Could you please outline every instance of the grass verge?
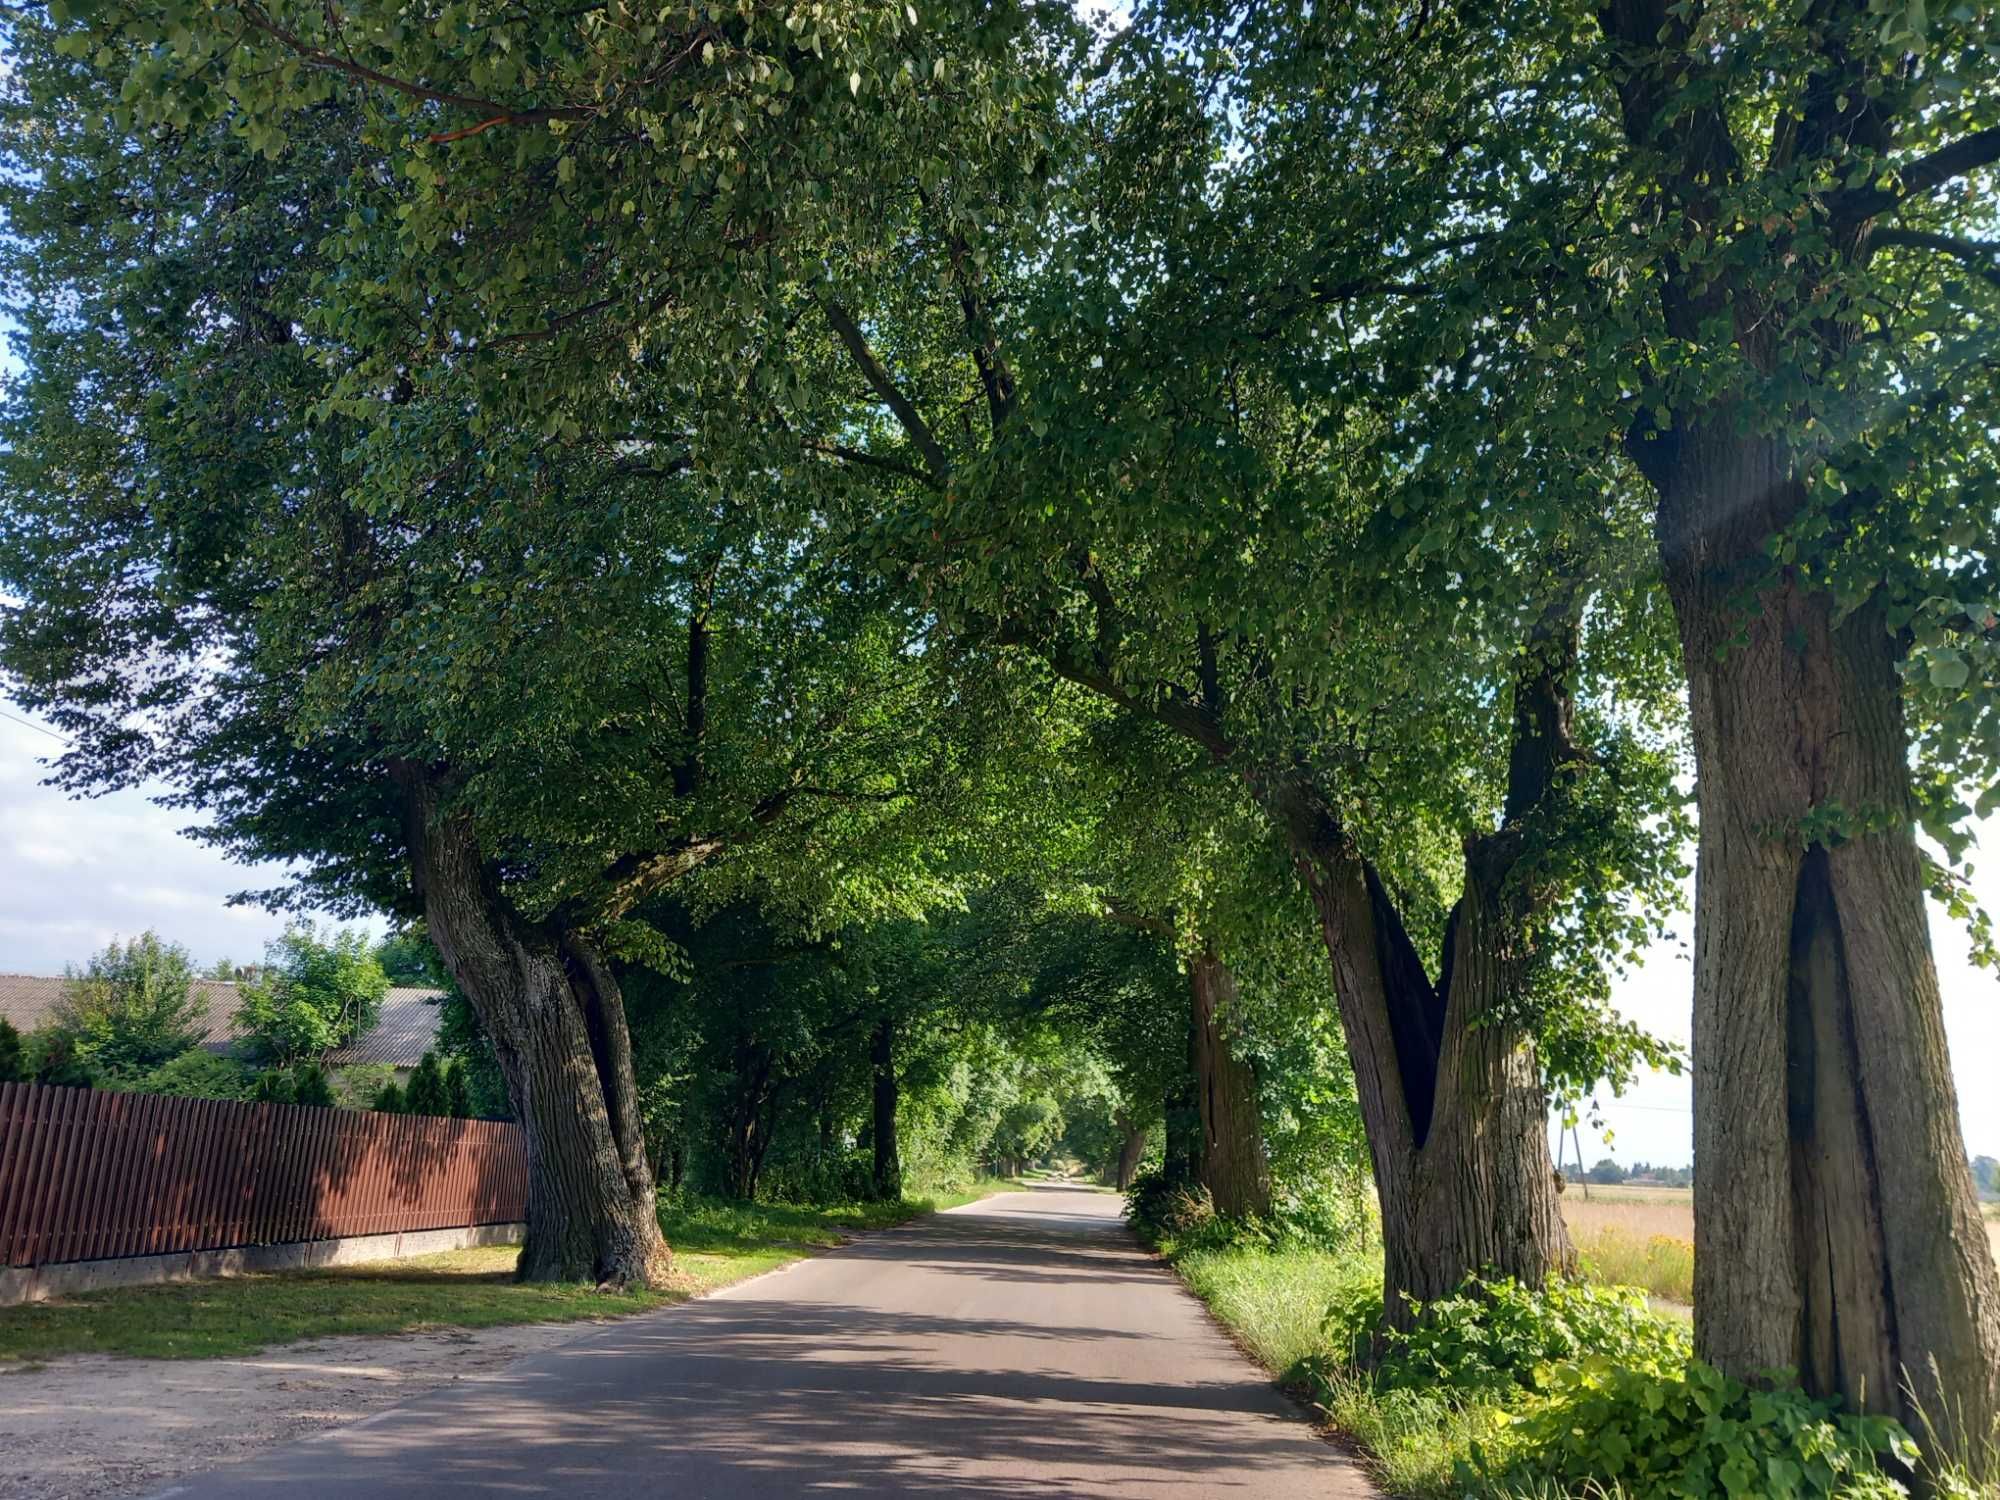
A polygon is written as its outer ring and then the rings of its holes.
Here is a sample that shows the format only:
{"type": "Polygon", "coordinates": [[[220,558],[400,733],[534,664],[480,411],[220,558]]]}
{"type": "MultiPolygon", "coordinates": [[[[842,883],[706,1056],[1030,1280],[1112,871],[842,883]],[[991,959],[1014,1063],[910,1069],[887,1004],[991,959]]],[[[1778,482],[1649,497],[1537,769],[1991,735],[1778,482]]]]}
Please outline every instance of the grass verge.
{"type": "Polygon", "coordinates": [[[251,1275],[211,1281],[125,1289],[0,1310],[0,1362],[38,1362],[66,1354],[97,1353],[136,1357],[205,1358],[243,1355],[299,1340],[350,1334],[373,1335],[623,1316],[689,1299],[790,1263],[815,1250],[838,1245],[854,1233],[901,1223],[935,1209],[973,1201],[1007,1185],[984,1182],[940,1196],[823,1208],[686,1198],[662,1208],[662,1227],[675,1255],[673,1284],[664,1290],[602,1291],[588,1285],[519,1284],[511,1278],[518,1251],[512,1247],[486,1247],[322,1271],[251,1275]]]}
{"type": "Polygon", "coordinates": [[[1490,1414],[1476,1406],[1420,1392],[1379,1390],[1366,1380],[1338,1373],[1347,1363],[1349,1329],[1368,1326],[1380,1304],[1381,1264],[1376,1254],[1283,1245],[1182,1246],[1167,1238],[1156,1247],[1243,1348],[1295,1395],[1315,1403],[1334,1428],[1357,1444],[1369,1473],[1392,1494],[1418,1500],[1438,1500],[1461,1493],[1452,1483],[1455,1462],[1469,1453],[1471,1440],[1491,1422],[1490,1414]]]}

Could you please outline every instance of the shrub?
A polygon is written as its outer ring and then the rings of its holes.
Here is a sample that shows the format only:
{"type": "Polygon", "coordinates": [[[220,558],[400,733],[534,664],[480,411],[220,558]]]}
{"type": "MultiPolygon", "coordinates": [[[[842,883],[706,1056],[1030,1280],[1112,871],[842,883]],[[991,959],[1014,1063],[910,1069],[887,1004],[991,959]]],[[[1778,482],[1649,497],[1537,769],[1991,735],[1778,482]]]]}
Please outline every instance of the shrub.
{"type": "Polygon", "coordinates": [[[1126,1215],[1137,1232],[1146,1240],[1179,1239],[1200,1235],[1219,1224],[1210,1192],[1176,1168],[1141,1174],[1126,1191],[1126,1215]]]}
{"type": "Polygon", "coordinates": [[[374,1111],[395,1114],[407,1112],[406,1100],[402,1088],[392,1081],[383,1085],[376,1093],[370,1106],[374,1111]]]}
{"type": "Polygon", "coordinates": [[[1641,1371],[1668,1371],[1680,1368],[1692,1353],[1687,1324],[1650,1312],[1644,1294],[1632,1288],[1595,1286],[1558,1281],[1536,1290],[1508,1278],[1486,1281],[1473,1278],[1455,1295],[1417,1306],[1414,1327],[1385,1334],[1380,1380],[1389,1388],[1429,1388],[1440,1384],[1465,1391],[1492,1392],[1533,1388],[1538,1367],[1595,1356],[1641,1371]]]}
{"type": "Polygon", "coordinates": [[[335,1107],[337,1102],[325,1070],[314,1063],[304,1062],[289,1070],[270,1069],[256,1077],[250,1096],[255,1101],[322,1107],[335,1107]]]}
{"type": "Polygon", "coordinates": [[[78,1051],[75,1038],[67,1031],[45,1026],[30,1034],[25,1044],[25,1070],[30,1080],[46,1086],[91,1088],[96,1084],[96,1074],[90,1064],[78,1051]]]}
{"type": "Polygon", "coordinates": [[[450,1098],[444,1072],[435,1053],[427,1051],[410,1077],[405,1092],[405,1112],[417,1115],[442,1116],[450,1114],[450,1098]]]}
{"type": "Polygon", "coordinates": [[[29,1075],[23,1040],[18,1030],[5,1017],[0,1017],[0,1083],[27,1081],[29,1075]]]}
{"type": "Polygon", "coordinates": [[[1495,1436],[1473,1445],[1473,1461],[1462,1466],[1461,1483],[1515,1485],[1552,1480],[1563,1486],[1616,1485],[1633,1500],[1706,1495],[1774,1497],[1841,1496],[1872,1500],[1905,1494],[1879,1467],[1882,1454],[1908,1466],[1919,1456],[1907,1434],[1888,1417],[1840,1415],[1834,1403],[1815,1400],[1794,1386],[1755,1390],[1698,1361],[1668,1372],[1622,1366],[1600,1355],[1550,1366],[1543,1373],[1544,1392],[1497,1419],[1495,1436]]]}
{"type": "Polygon", "coordinates": [[[232,1100],[243,1100],[251,1096],[256,1081],[243,1064],[232,1058],[197,1049],[173,1058],[134,1080],[132,1086],[136,1091],[178,1097],[232,1100]]]}

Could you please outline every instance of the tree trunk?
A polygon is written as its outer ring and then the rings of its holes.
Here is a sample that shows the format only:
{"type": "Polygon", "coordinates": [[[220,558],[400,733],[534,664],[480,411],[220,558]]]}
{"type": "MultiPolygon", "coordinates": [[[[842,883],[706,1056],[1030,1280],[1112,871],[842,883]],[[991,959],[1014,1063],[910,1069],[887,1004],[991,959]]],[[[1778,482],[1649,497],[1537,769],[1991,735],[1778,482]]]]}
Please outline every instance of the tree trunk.
{"type": "Polygon", "coordinates": [[[1115,1185],[1121,1192],[1130,1187],[1137,1174],[1144,1157],[1148,1132],[1143,1128],[1120,1121],[1123,1134],[1116,1169],[1115,1185]]]}
{"type": "Polygon", "coordinates": [[[654,1185],[644,1141],[621,992],[606,963],[582,934],[523,922],[492,877],[468,815],[442,810],[437,785],[422,769],[402,763],[392,771],[403,794],[413,880],[433,940],[490,1037],[527,1145],[529,1176],[528,1226],[517,1273],[522,1280],[658,1285],[671,1261],[658,1224],[654,1185]]]}
{"type": "Polygon", "coordinates": [[[1230,1217],[1267,1216],[1271,1207],[1269,1172],[1265,1157],[1257,1083],[1253,1070],[1231,1055],[1222,1018],[1237,996],[1234,975],[1212,952],[1204,952],[1190,962],[1192,1051],[1202,1140],[1200,1175],[1219,1213],[1230,1217]]]}
{"type": "Polygon", "coordinates": [[[727,1193],[738,1200],[753,1201],[764,1158],[767,1150],[774,1091],[771,1086],[772,1060],[764,1049],[747,1045],[737,1046],[734,1059],[735,1084],[723,1124],[723,1142],[727,1193]]]}
{"type": "Polygon", "coordinates": [[[1917,1423],[1919,1407],[1958,1453],[1970,1454],[2000,1414],[2000,1294],[1967,1169],[1926,917],[1897,660],[1902,649],[1873,605],[1839,618],[1832,600],[1789,574],[1766,580],[1746,616],[1742,593],[1767,567],[1761,541],[1801,500],[1791,456],[1777,443],[1740,437],[1726,416],[1648,445],[1645,467],[1661,493],[1660,543],[1689,675],[1699,814],[1693,1050],[1696,1145],[1696,1335],[1701,1356],[1740,1376],[1793,1367],[1810,1390],[1917,1423]]]}
{"type": "Polygon", "coordinates": [[[1380,1204],[1385,1254],[1385,1315],[1392,1327],[1409,1325],[1409,1300],[1426,1301],[1448,1294],[1475,1273],[1512,1277],[1531,1286],[1575,1270],[1575,1253],[1564,1225],[1547,1144],[1547,1108],[1532,1039],[1520,1026],[1491,1019],[1517,977],[1505,959],[1505,930],[1477,841],[1469,853],[1466,891],[1449,927],[1447,977],[1433,986],[1372,868],[1343,850],[1319,850],[1300,863],[1318,908],[1352,1058],[1380,1204]]]}
{"type": "Polygon", "coordinates": [[[1582,756],[1573,742],[1571,684],[1578,652],[1580,597],[1564,593],[1552,601],[1524,649],[1514,686],[1507,791],[1499,828],[1466,839],[1462,892],[1447,924],[1439,979],[1432,982],[1384,885],[1305,776],[1291,771],[1253,785],[1285,833],[1318,912],[1357,1087],[1380,1204],[1385,1250],[1385,1316],[1391,1326],[1408,1326],[1411,1304],[1448,1294],[1475,1273],[1511,1277],[1529,1286],[1575,1271],[1576,1257],[1563,1220],[1547,1139],[1547,1108],[1532,1033],[1516,1019],[1533,973],[1532,916],[1553,894],[1517,877],[1521,854],[1539,820],[1562,817],[1561,778],[1582,756]]]}
{"type": "Polygon", "coordinates": [[[895,1030],[893,1021],[885,1019],[876,1027],[871,1050],[873,1069],[873,1186],[877,1198],[888,1200],[900,1198],[902,1194],[902,1176],[897,1133],[897,1114],[899,1093],[894,1054],[895,1030]]]}

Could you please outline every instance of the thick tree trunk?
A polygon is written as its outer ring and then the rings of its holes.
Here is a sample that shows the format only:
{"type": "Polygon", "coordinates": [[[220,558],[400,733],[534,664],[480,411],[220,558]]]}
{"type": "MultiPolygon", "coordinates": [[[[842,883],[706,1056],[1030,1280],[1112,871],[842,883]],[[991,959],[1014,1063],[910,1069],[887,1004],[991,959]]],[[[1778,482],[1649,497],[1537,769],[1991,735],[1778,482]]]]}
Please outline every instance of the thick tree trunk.
{"type": "Polygon", "coordinates": [[[1795,1367],[1809,1389],[1915,1422],[1921,1409],[1963,1454],[2000,1416],[2000,1296],[1965,1159],[1924,904],[1895,641],[1872,606],[1838,618],[1832,599],[1788,575],[1766,580],[1747,616],[1739,601],[1766,565],[1761,541],[1799,502],[1794,463],[1778,443],[1741,439],[1728,419],[1681,427],[1669,451],[1648,451],[1647,471],[1661,491],[1661,545],[1689,675],[1699,814],[1693,1050],[1696,1136],[1696,1334],[1701,1355],[1738,1376],[1795,1367]]]}
{"type": "Polygon", "coordinates": [[[885,1019],[876,1028],[871,1049],[873,1072],[873,1187],[878,1199],[897,1199],[902,1195],[902,1178],[897,1129],[899,1091],[894,1054],[895,1030],[893,1021],[885,1019]]]}
{"type": "Polygon", "coordinates": [[[1339,850],[1322,852],[1302,865],[1319,910],[1350,1047],[1381,1209],[1385,1256],[1385,1314],[1392,1326],[1407,1326],[1410,1300],[1427,1301],[1453,1291],[1475,1272],[1512,1277],[1532,1286],[1575,1269],[1575,1254],[1561,1216],[1547,1140],[1547,1109],[1531,1037],[1519,1026],[1491,1020],[1512,979],[1492,917],[1493,897],[1476,886],[1469,857],[1467,891],[1450,928],[1451,957],[1442,1006],[1373,870],[1339,850]],[[1440,1032],[1434,1053],[1423,1040],[1433,1024],[1440,1032]],[[1399,1032],[1410,1051],[1398,1051],[1399,1032]]]}
{"type": "Polygon", "coordinates": [[[1115,1186],[1121,1191],[1129,1188],[1136,1177],[1144,1157],[1148,1132],[1121,1120],[1122,1139],[1116,1167],[1115,1186]]]}
{"type": "Polygon", "coordinates": [[[436,784],[419,768],[401,764],[394,772],[404,797],[413,878],[432,938],[491,1039],[527,1144],[529,1167],[528,1221],[518,1274],[524,1280],[658,1285],[671,1260],[658,1225],[654,1186],[642,1129],[622,997],[605,961],[581,934],[524,924],[492,880],[469,817],[441,809],[436,784]]]}
{"type": "Polygon", "coordinates": [[[1202,1141],[1200,1175],[1219,1213],[1232,1217],[1269,1214],[1271,1204],[1268,1165],[1265,1158],[1259,1097],[1254,1071],[1231,1054],[1223,1018],[1236,997],[1235,977],[1213,952],[1204,952],[1190,962],[1192,1049],[1202,1141]]]}

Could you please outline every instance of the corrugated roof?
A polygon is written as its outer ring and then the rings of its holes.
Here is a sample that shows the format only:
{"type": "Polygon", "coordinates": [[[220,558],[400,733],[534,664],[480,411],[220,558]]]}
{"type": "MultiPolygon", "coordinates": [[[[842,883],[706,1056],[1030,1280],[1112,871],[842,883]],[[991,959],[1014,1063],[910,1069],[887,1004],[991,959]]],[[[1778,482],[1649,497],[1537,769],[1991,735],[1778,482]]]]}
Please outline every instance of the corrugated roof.
{"type": "MultiPolygon", "coordinates": [[[[396,987],[387,992],[377,1025],[350,1047],[331,1053],[327,1065],[337,1067],[358,1063],[382,1063],[412,1069],[435,1042],[441,1019],[441,990],[396,987]]],[[[0,1013],[25,1035],[51,1019],[66,982],[61,978],[0,974],[0,1013]]],[[[216,1051],[227,1051],[237,1043],[233,1025],[238,1003],[238,985],[231,981],[199,980],[196,988],[206,1008],[202,1045],[216,1051]]]]}

